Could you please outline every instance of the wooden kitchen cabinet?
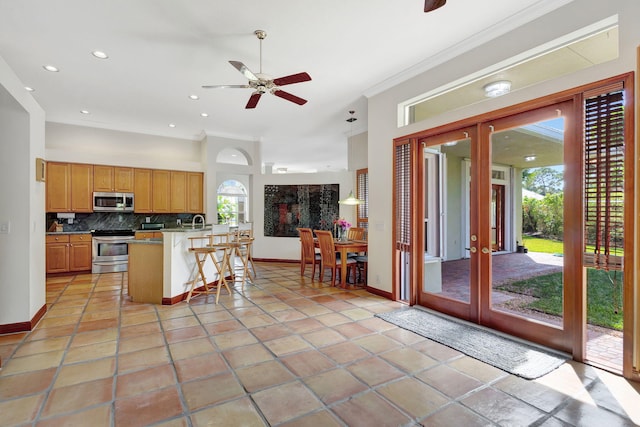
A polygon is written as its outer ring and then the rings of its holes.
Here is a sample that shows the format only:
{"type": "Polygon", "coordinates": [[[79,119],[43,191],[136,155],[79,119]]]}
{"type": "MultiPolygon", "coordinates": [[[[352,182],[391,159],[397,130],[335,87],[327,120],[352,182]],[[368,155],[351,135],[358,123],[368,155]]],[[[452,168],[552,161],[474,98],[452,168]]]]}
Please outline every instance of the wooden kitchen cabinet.
{"type": "Polygon", "coordinates": [[[92,260],[91,233],[70,235],[66,234],[58,235],[46,235],[46,273],[60,273],[84,271],[90,271],[92,267],[92,260]]]}
{"type": "Polygon", "coordinates": [[[135,239],[138,240],[148,239],[155,238],[163,238],[163,236],[162,232],[142,231],[136,231],[135,234],[135,239]]]}
{"type": "Polygon", "coordinates": [[[204,213],[203,173],[200,172],[187,172],[187,207],[186,211],[189,213],[204,213]]]}
{"type": "Polygon", "coordinates": [[[73,272],[91,270],[92,266],[92,238],[91,234],[82,234],[78,235],[69,235],[69,271],[73,272]]]}
{"type": "Polygon", "coordinates": [[[69,235],[46,235],[46,273],[61,273],[69,271],[69,235]]]}
{"type": "Polygon", "coordinates": [[[167,170],[153,170],[151,186],[152,186],[152,213],[171,213],[171,172],[167,170]]]}
{"type": "Polygon", "coordinates": [[[115,166],[52,162],[47,162],[46,183],[46,212],[93,212],[93,192],[119,192],[134,193],[134,213],[204,213],[204,174],[200,172],[193,172],[147,169],[115,166]]]}
{"type": "Polygon", "coordinates": [[[134,212],[139,213],[152,213],[152,169],[135,169],[134,171],[134,212]]]}
{"type": "Polygon", "coordinates": [[[70,167],[68,163],[47,162],[46,169],[46,212],[69,212],[71,208],[71,188],[70,167]]]}
{"type": "Polygon", "coordinates": [[[70,164],[71,172],[71,212],[85,212],[89,213],[93,212],[93,165],[85,164],[70,164]]]}
{"type": "Polygon", "coordinates": [[[47,212],[93,212],[93,165],[84,164],[47,162],[47,167],[46,190],[46,208],[47,212]]]}
{"type": "Polygon", "coordinates": [[[179,171],[171,171],[170,176],[170,213],[183,213],[187,211],[187,173],[179,171]]]}
{"type": "Polygon", "coordinates": [[[94,165],[94,184],[93,191],[100,192],[134,192],[134,169],[129,167],[123,167],[99,165],[94,165]]]}

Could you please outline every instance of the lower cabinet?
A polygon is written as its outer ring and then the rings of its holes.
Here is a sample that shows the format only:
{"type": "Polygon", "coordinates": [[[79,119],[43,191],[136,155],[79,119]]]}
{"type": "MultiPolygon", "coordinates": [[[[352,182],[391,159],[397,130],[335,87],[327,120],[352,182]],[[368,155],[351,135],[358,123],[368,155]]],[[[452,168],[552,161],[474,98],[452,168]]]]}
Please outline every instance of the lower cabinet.
{"type": "Polygon", "coordinates": [[[156,238],[162,238],[163,236],[162,232],[141,231],[136,231],[135,234],[135,239],[138,240],[156,238]]]}
{"type": "Polygon", "coordinates": [[[64,234],[60,235],[46,235],[46,273],[58,273],[87,271],[91,270],[92,259],[91,234],[64,234]]]}

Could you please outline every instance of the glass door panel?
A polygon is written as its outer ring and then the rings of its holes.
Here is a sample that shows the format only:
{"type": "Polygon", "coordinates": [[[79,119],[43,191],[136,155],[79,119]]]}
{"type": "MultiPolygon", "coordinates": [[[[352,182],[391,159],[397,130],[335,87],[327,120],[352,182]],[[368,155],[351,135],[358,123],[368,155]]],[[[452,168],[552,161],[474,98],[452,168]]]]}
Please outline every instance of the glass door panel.
{"type": "Polygon", "coordinates": [[[469,211],[472,205],[470,195],[470,160],[475,129],[467,129],[448,133],[424,140],[422,184],[422,208],[424,223],[424,236],[422,278],[418,285],[418,304],[467,319],[473,318],[472,302],[477,301],[477,292],[473,292],[470,285],[477,277],[473,272],[471,255],[469,251],[469,211]]]}
{"type": "Polygon", "coordinates": [[[563,326],[563,221],[564,177],[563,152],[564,118],[558,118],[529,124],[497,132],[491,133],[491,164],[508,168],[507,179],[497,183],[492,177],[491,226],[492,235],[491,304],[492,309],[559,327],[563,326]],[[504,240],[506,234],[512,236],[509,242],[504,240]],[[506,222],[510,224],[509,234],[505,228],[506,222]]]}

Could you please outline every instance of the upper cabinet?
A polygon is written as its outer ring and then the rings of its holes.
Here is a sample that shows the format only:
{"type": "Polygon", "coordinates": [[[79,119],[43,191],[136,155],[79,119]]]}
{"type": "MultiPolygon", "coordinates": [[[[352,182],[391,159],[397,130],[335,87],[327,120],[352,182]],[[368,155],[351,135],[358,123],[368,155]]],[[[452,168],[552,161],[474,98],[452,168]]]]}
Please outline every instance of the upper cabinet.
{"type": "Polygon", "coordinates": [[[47,162],[46,169],[46,208],[47,212],[69,212],[71,208],[71,192],[70,165],[66,163],[47,162]]]}
{"type": "Polygon", "coordinates": [[[134,169],[127,167],[119,167],[99,165],[94,165],[94,186],[93,191],[100,192],[134,192],[134,169]]]}
{"type": "Polygon", "coordinates": [[[99,165],[53,162],[47,162],[46,173],[46,212],[93,212],[93,192],[121,192],[134,193],[134,213],[203,213],[203,173],[122,167],[99,165]]]}
{"type": "Polygon", "coordinates": [[[93,212],[93,200],[92,196],[93,188],[93,165],[66,163],[48,162],[47,167],[46,190],[46,202],[47,212],[93,212]]]}
{"type": "Polygon", "coordinates": [[[93,212],[93,165],[83,164],[71,164],[71,212],[93,212]]]}
{"type": "Polygon", "coordinates": [[[152,198],[152,169],[135,169],[134,171],[134,212],[139,213],[153,213],[152,198]]]}
{"type": "Polygon", "coordinates": [[[176,213],[186,212],[187,208],[187,172],[171,171],[170,178],[170,187],[171,185],[170,194],[170,211],[176,213]]]}
{"type": "Polygon", "coordinates": [[[197,172],[187,172],[187,213],[204,213],[203,186],[203,173],[197,172]]]}
{"type": "Polygon", "coordinates": [[[154,213],[171,213],[171,207],[170,203],[171,197],[171,172],[167,170],[153,170],[152,189],[152,204],[154,213]]]}

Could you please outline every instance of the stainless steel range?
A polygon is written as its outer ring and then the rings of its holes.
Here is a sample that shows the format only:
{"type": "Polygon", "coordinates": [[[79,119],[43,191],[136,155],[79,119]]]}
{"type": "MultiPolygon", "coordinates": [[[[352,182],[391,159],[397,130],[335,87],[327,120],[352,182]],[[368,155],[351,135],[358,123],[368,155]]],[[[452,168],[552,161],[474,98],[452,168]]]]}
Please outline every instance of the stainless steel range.
{"type": "Polygon", "coordinates": [[[135,232],[129,229],[127,230],[92,230],[92,273],[121,272],[127,271],[128,267],[128,241],[134,239],[135,232]]]}

